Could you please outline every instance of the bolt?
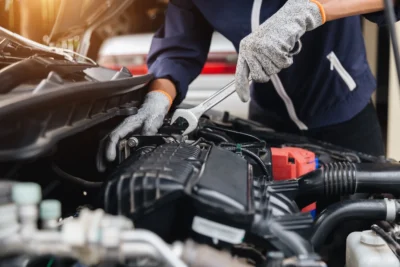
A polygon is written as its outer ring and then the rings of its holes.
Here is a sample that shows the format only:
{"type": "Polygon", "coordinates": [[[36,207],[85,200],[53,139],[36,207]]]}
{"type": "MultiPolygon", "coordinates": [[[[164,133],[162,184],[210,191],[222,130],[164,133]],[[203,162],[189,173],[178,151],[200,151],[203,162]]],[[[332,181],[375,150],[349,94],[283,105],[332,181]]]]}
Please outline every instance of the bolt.
{"type": "Polygon", "coordinates": [[[128,139],[128,146],[130,147],[134,147],[138,146],[139,142],[139,140],[137,138],[133,137],[132,137],[128,139]]]}
{"type": "Polygon", "coordinates": [[[166,143],[170,144],[171,143],[175,143],[175,139],[172,137],[168,137],[163,139],[167,142],[166,143]]]}

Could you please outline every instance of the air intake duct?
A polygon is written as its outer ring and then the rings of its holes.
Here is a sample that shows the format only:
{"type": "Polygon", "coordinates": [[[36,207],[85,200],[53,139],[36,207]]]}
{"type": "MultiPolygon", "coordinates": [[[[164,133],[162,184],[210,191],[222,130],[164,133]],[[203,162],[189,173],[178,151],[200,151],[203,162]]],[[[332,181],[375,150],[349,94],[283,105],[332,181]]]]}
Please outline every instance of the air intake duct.
{"type": "Polygon", "coordinates": [[[299,189],[299,196],[310,201],[314,201],[321,197],[325,197],[341,195],[349,195],[357,193],[390,193],[396,195],[400,195],[400,164],[394,163],[360,163],[358,164],[346,162],[338,162],[320,166],[322,167],[303,176],[298,179],[299,189]]]}

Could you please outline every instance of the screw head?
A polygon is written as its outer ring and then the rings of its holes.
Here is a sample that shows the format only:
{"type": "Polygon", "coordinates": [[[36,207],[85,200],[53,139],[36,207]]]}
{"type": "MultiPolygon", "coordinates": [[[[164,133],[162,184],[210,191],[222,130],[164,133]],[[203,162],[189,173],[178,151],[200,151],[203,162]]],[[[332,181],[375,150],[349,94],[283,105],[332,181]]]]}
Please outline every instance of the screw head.
{"type": "Polygon", "coordinates": [[[128,139],[128,146],[131,147],[135,147],[139,144],[139,140],[137,138],[133,137],[132,137],[128,139]]]}

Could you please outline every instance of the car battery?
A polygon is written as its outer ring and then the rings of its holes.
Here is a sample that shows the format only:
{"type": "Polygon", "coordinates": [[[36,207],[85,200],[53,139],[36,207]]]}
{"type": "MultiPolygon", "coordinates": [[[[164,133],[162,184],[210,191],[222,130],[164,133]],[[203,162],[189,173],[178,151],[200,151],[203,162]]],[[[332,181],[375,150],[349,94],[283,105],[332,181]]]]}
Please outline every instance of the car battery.
{"type": "MultiPolygon", "coordinates": [[[[284,180],[295,179],[309,172],[313,171],[318,168],[318,159],[313,152],[301,148],[291,147],[284,147],[282,148],[271,148],[272,160],[272,170],[273,176],[275,181],[284,180]]],[[[316,203],[313,203],[308,206],[302,209],[303,212],[310,212],[315,218],[316,212],[316,203]]]]}

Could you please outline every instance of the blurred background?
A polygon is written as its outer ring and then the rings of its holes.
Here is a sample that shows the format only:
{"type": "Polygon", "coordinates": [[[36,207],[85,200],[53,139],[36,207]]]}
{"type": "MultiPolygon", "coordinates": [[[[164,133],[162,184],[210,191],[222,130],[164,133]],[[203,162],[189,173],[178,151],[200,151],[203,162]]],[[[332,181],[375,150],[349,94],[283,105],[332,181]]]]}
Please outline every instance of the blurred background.
{"type": "MultiPolygon", "coordinates": [[[[123,66],[127,67],[134,75],[141,75],[147,73],[146,59],[151,43],[152,35],[163,23],[168,0],[0,0],[0,26],[40,43],[67,48],[78,52],[98,61],[100,65],[114,69],[119,69],[123,66]]],[[[374,24],[362,19],[363,31],[366,42],[369,63],[378,82],[377,90],[373,98],[380,120],[387,148],[387,156],[400,160],[400,124],[398,123],[400,115],[400,105],[399,84],[395,74],[395,67],[393,61],[388,32],[385,27],[379,28],[374,24]]],[[[200,76],[191,85],[185,103],[197,104],[203,101],[211,94],[232,80],[234,76],[237,56],[231,43],[220,34],[214,33],[208,59],[200,76]]],[[[243,118],[247,118],[248,110],[248,105],[240,101],[234,94],[215,108],[243,118]]],[[[400,37],[400,27],[398,23],[397,28],[400,37]]]]}

